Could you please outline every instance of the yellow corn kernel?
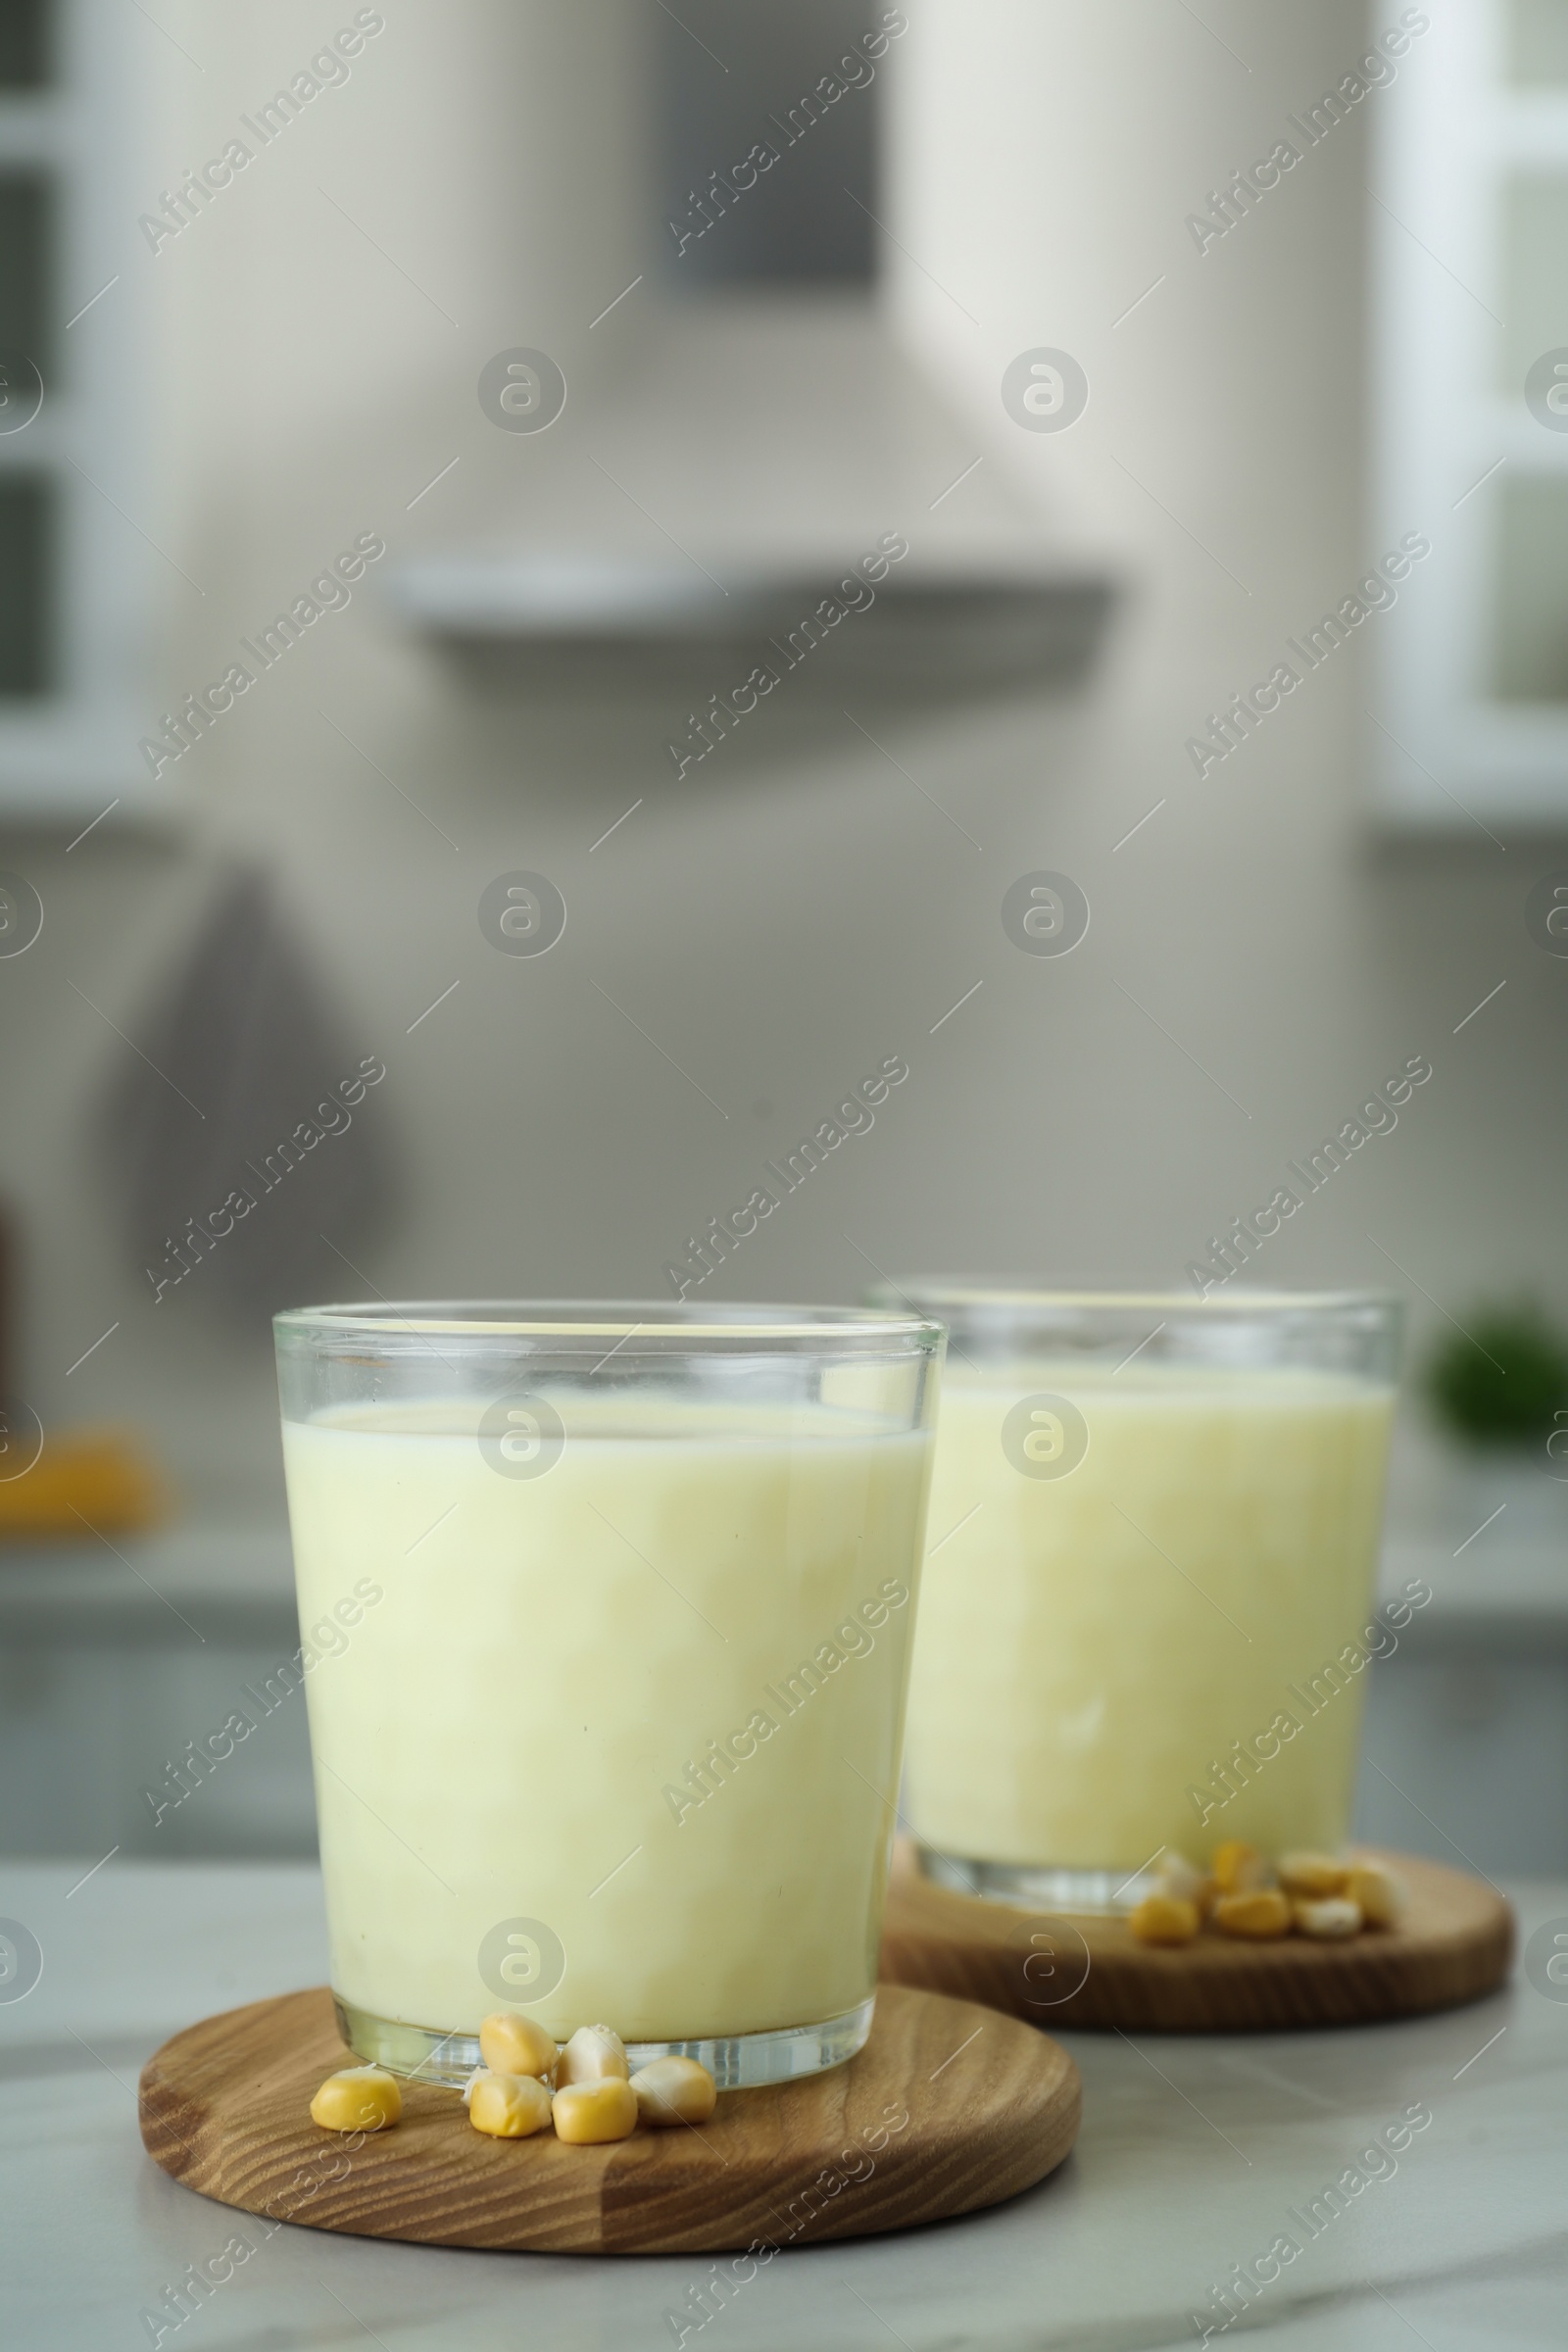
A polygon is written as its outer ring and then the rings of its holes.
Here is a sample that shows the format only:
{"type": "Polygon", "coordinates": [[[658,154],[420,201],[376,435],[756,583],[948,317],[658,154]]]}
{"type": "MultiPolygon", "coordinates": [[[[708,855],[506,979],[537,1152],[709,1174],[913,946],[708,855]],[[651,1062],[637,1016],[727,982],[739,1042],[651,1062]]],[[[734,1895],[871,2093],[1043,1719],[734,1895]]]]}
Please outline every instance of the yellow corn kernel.
{"type": "Polygon", "coordinates": [[[1252,1891],[1269,1886],[1273,1875],[1269,1866],[1255,1847],[1244,1840],[1230,1840],[1221,1845],[1212,1858],[1211,1871],[1221,1893],[1227,1895],[1252,1891]]]}
{"type": "Polygon", "coordinates": [[[478,2039],[483,2066],[498,2074],[552,2078],[556,2069],[558,2051],[554,2037],[532,2020],[508,2012],[498,2012],[487,2017],[480,2026],[478,2039]]]}
{"type": "Polygon", "coordinates": [[[472,2083],[468,2102],[468,2120],[475,2130],[494,2137],[516,2138],[526,2137],[550,2126],[552,2119],[552,2094],[540,2078],[498,2071],[480,2073],[472,2083]]]}
{"type": "Polygon", "coordinates": [[[630,2073],[622,2038],[606,2025],[582,2026],[572,2034],[560,2054],[556,2077],[558,2086],[615,2079],[626,2081],[630,2073]]]}
{"type": "Polygon", "coordinates": [[[671,2054],[653,2060],[629,2079],[642,2122],[655,2127],[701,2124],[712,2114],[718,2093],[712,2075],[699,2062],[683,2055],[671,2054]]]}
{"type": "Polygon", "coordinates": [[[1282,1854],[1277,1862],[1280,1885],[1293,1896],[1313,1900],[1344,1895],[1348,1883],[1350,1866],[1322,1853],[1298,1851],[1282,1854]]]}
{"type": "Polygon", "coordinates": [[[1329,1896],[1316,1899],[1297,1899],[1293,1905],[1294,1922],[1298,1932],[1311,1938],[1327,1940],[1350,1937],[1358,1934],[1362,1925],[1362,1914],[1358,1904],[1346,1896],[1329,1896]]]}
{"type": "Polygon", "coordinates": [[[1183,1945],[1195,1939],[1200,1931],[1200,1917],[1196,1902],[1166,1893],[1156,1892],[1145,1898],[1130,1914],[1129,1924],[1134,1937],[1141,1942],[1152,1945],[1183,1945]]]}
{"type": "Polygon", "coordinates": [[[1370,1860],[1359,1860],[1351,1864],[1346,1893],[1358,1904],[1367,1928],[1385,1930],[1396,1928],[1402,1920],[1407,1902],[1407,1890],[1401,1879],[1382,1865],[1370,1860]]]}
{"type": "Polygon", "coordinates": [[[555,2091],[552,2106],[557,2138],[568,2144],[586,2145],[620,2140],[631,2134],[638,2120],[638,2100],[627,2078],[607,2075],[598,2079],[574,2082],[555,2091]]]}
{"type": "Polygon", "coordinates": [[[1292,1923],[1291,1906],[1288,1898],[1278,1888],[1264,1888],[1221,1894],[1214,1905],[1214,1923],[1225,1934],[1239,1937],[1261,1940],[1278,1938],[1288,1934],[1292,1923]]]}
{"type": "Polygon", "coordinates": [[[397,2123],[401,2114],[401,2094],[396,2080],[384,2069],[372,2064],[339,2071],[328,2077],[314,2096],[310,2108],[312,2120],[324,2129],[341,2132],[375,2131],[397,2123]]]}

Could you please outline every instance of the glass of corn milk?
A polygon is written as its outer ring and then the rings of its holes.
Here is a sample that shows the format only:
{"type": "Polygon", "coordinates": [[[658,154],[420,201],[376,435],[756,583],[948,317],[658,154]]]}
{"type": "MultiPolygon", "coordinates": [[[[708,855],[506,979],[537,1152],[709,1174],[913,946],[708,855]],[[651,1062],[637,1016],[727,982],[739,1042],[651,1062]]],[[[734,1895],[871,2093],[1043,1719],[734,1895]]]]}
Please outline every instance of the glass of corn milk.
{"type": "Polygon", "coordinates": [[[483,1302],[322,1307],[276,1318],[283,1441],[334,1992],[345,2038],[363,2058],[457,2083],[475,2066],[480,2020],[503,2007],[536,2018],[560,2042],[585,2023],[613,2026],[636,2060],[677,2050],[701,2058],[722,2086],[773,2082],[850,2058],[869,2032],[899,1776],[943,1331],[918,1315],[817,1308],[483,1302]]]}
{"type": "Polygon", "coordinates": [[[1048,1294],[918,1279],[890,1294],[950,1326],[909,1708],[905,1807],[930,1876],[970,1892],[1057,1909],[1120,1909],[1139,1900],[1162,1852],[1205,1861],[1224,1839],[1244,1838],[1266,1851],[1338,1848],[1348,1832],[1368,1660],[1384,1641],[1369,1621],[1398,1354],[1398,1305],[1378,1296],[1230,1293],[1218,1297],[1048,1294]]]}

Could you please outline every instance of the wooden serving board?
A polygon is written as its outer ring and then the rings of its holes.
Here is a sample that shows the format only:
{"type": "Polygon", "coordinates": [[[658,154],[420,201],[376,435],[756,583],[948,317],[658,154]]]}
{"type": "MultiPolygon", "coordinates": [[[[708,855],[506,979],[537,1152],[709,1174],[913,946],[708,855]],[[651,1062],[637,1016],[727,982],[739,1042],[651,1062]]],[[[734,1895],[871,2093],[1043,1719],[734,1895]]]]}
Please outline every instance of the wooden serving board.
{"type": "Polygon", "coordinates": [[[941,1887],[921,1875],[911,1844],[900,1840],[885,1914],[880,1972],[885,1980],[961,1996],[1045,2027],[1205,2033],[1263,2032],[1378,2021],[1459,2005],[1494,1991],[1506,1976],[1514,1948],[1514,1919],[1509,1903],[1485,1881],[1428,1860],[1400,1855],[1380,1856],[1405,1881],[1410,1896],[1406,1920],[1397,1931],[1367,1932],[1342,1942],[1318,1942],[1295,1936],[1268,1944],[1230,1938],[1208,1930],[1191,1946],[1161,1949],[1137,1942],[1123,1917],[1024,1911],[941,1887]]]}
{"type": "Polygon", "coordinates": [[[400,2124],[353,2141],[314,2126],[307,2110],[316,2088],[346,2058],[325,1987],[294,1993],[216,2016],[175,2035],[149,2060],[140,2081],[140,2131],[149,2153],[170,2174],[210,2198],[254,2213],[340,2232],[456,2246],[583,2253],[700,2252],[793,2245],[882,2232],[993,2205],[1038,2182],[1069,2154],[1078,2127],[1082,2091],[1074,2062],[1054,2042],[986,2007],[897,1986],[882,1986],[867,2045],[846,2066],[790,2083],[721,2094],[714,2117],[701,2128],[644,2131],[611,2146],[566,2146],[547,2132],[521,2141],[494,2141],[471,2129],[458,2091],[406,2081],[400,2124]]]}

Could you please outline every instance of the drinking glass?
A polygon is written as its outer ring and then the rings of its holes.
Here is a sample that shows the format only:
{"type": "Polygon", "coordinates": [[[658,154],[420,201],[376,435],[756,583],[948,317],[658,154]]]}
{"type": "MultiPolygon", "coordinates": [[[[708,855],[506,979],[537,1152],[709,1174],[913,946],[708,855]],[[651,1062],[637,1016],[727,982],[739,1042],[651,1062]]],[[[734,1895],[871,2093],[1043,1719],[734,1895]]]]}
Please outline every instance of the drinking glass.
{"type": "Polygon", "coordinates": [[[1161,1851],[1205,1859],[1222,1840],[1242,1837],[1267,1851],[1338,1848],[1348,1831],[1368,1659],[1396,1642],[1370,1612],[1398,1354],[1399,1307],[1380,1295],[1231,1292],[1222,1297],[1049,1293],[916,1278],[895,1295],[951,1327],[931,1496],[931,1533],[911,1684],[905,1804],[929,1875],[966,1890],[1060,1909],[1124,1908],[1142,1896],[1161,1851]]]}
{"type": "Polygon", "coordinates": [[[853,2056],[869,2030],[899,1768],[943,1333],[919,1316],[823,1308],[482,1301],[312,1307],[275,1318],[283,1437],[334,1991],[344,2037],[363,2058],[457,2083],[476,2065],[479,2022],[499,2007],[532,2016],[561,2041],[581,2024],[611,2024],[639,2060],[673,2050],[697,2056],[728,2086],[808,2074],[853,2056]]]}

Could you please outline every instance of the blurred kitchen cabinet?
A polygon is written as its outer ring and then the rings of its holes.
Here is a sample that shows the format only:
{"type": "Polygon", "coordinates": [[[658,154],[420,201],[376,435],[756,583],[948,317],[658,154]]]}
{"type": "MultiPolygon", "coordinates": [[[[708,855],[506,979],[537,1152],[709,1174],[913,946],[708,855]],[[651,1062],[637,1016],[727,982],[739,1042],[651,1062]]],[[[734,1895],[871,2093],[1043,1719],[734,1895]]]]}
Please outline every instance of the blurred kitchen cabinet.
{"type": "MultiPolygon", "coordinates": [[[[305,1858],[317,1851],[305,1693],[279,1673],[299,1644],[288,1540],[283,1530],[192,1528],[127,1543],[124,1562],[100,1547],[12,1547],[0,1552],[0,1854],[81,1856],[83,1870],[116,1848],[129,1857],[305,1858]],[[256,1718],[256,1729],[154,1820],[157,1803],[178,1791],[170,1775],[191,1741],[210,1746],[235,1709],[256,1718]]],[[[1422,1579],[1433,1595],[1401,1631],[1397,1652],[1372,1667],[1356,1823],[1358,1837],[1496,1873],[1542,1876],[1568,1873],[1568,1544],[1539,1534],[1526,1543],[1453,1552],[1453,1539],[1390,1539],[1381,1589],[1390,1595],[1422,1579]]]]}
{"type": "Polygon", "coordinates": [[[95,1860],[112,1850],[148,1857],[304,1857],[316,1851],[314,1796],[303,1690],[278,1672],[299,1645],[288,1548],[283,1535],[212,1530],[148,1540],[134,1546],[137,1576],[114,1558],[62,1546],[0,1555],[0,1852],[74,1855],[95,1860]],[[185,1777],[189,1795],[172,1776],[190,1741],[207,1747],[237,1709],[258,1718],[254,1732],[220,1760],[185,1777]]]}
{"type": "Polygon", "coordinates": [[[1422,1536],[1392,1534],[1385,1546],[1380,1589],[1386,1596],[1424,1586],[1432,1597],[1417,1607],[1398,1636],[1398,1649],[1372,1666],[1356,1818],[1358,1836],[1487,1872],[1542,1877],[1568,1871],[1568,1542],[1554,1507],[1528,1521],[1523,1494],[1506,1506],[1525,1521],[1524,1533],[1507,1539],[1499,1530],[1457,1542],[1465,1522],[1422,1536]]]}
{"type": "Polygon", "coordinates": [[[1376,157],[1370,219],[1377,408],[1375,554],[1415,532],[1432,550],[1375,623],[1379,664],[1374,749],[1379,813],[1398,827],[1470,831],[1503,821],[1559,827],[1568,817],[1568,14],[1557,0],[1456,0],[1447,8],[1403,13],[1430,19],[1400,59],[1393,84],[1370,93],[1376,157]]]}
{"type": "Polygon", "coordinates": [[[315,1813],[303,1694],[297,1691],[223,1762],[192,1782],[182,1803],[169,1771],[189,1740],[204,1738],[224,1723],[243,1684],[258,1687],[285,1652],[278,1644],[211,1646],[197,1660],[172,1647],[137,1651],[132,1665],[120,1645],[73,1647],[7,1642],[0,1669],[0,1787],[6,1790],[3,1846],[12,1853],[100,1855],[117,1846],[126,1856],[295,1858],[316,1851],[315,1813]],[[146,1790],[168,1808],[157,1818],[146,1790]]]}
{"type": "Polygon", "coordinates": [[[146,112],[140,74],[147,20],[110,0],[8,0],[0,13],[0,815],[89,817],[117,798],[127,807],[156,797],[136,742],[155,724],[144,640],[149,552],[142,404],[147,392],[138,328],[146,314],[153,252],[136,222],[146,174],[135,146],[146,112]]]}
{"type": "Polygon", "coordinates": [[[1534,1878],[1568,1874],[1568,1656],[1490,1658],[1471,1654],[1449,1658],[1402,1654],[1372,1670],[1354,1834],[1371,1844],[1425,1854],[1457,1867],[1534,1878]]]}

